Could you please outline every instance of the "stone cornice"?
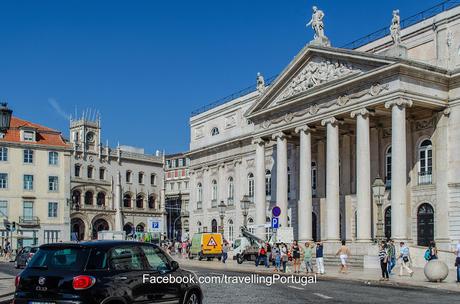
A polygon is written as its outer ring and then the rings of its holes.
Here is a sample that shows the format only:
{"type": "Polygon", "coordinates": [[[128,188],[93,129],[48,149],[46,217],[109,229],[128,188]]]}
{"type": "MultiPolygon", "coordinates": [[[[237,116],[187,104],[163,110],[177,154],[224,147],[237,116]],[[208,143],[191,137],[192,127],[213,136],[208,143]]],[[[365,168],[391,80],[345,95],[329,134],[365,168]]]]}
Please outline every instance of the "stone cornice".
{"type": "Polygon", "coordinates": [[[375,112],[373,109],[361,108],[362,109],[352,111],[350,114],[351,118],[354,118],[358,116],[362,116],[366,118],[367,117],[372,116],[376,113],[375,112]]]}
{"type": "Polygon", "coordinates": [[[384,107],[388,109],[394,107],[392,106],[405,107],[410,107],[413,105],[413,101],[409,99],[401,98],[397,98],[386,102],[384,107]]]}

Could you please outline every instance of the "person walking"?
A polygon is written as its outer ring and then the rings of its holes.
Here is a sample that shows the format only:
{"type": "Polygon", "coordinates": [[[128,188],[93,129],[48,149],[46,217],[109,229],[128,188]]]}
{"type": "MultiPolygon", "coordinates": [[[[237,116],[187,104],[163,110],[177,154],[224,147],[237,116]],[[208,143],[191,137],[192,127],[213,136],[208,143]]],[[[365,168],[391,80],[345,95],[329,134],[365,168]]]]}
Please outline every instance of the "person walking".
{"type": "Polygon", "coordinates": [[[458,240],[458,243],[457,243],[455,252],[454,252],[456,256],[455,264],[457,271],[457,283],[460,283],[460,240],[458,240]]]}
{"type": "Polygon", "coordinates": [[[316,244],[316,260],[317,274],[321,274],[321,275],[325,273],[324,263],[323,254],[323,243],[320,241],[319,240],[316,244]]]}
{"type": "Polygon", "coordinates": [[[342,240],[342,244],[338,251],[337,250],[336,256],[338,256],[340,257],[341,265],[339,271],[341,273],[347,273],[348,269],[347,260],[350,255],[351,255],[350,252],[349,248],[346,245],[346,241],[344,240],[342,240]]]}
{"type": "Polygon", "coordinates": [[[388,263],[389,260],[388,247],[387,245],[383,240],[381,244],[380,243],[379,257],[382,274],[382,278],[379,280],[383,281],[387,281],[389,280],[388,263]]]}
{"type": "Polygon", "coordinates": [[[291,245],[291,250],[293,262],[294,273],[300,273],[300,247],[297,240],[294,240],[292,246],[291,245]]]}
{"type": "Polygon", "coordinates": [[[281,252],[278,244],[273,247],[272,253],[275,264],[275,268],[274,270],[275,272],[279,272],[281,267],[281,252]]]}
{"type": "Polygon", "coordinates": [[[306,268],[306,272],[308,275],[311,271],[311,273],[315,272],[313,270],[312,258],[313,250],[309,242],[307,242],[305,243],[305,247],[303,250],[303,255],[304,263],[306,268]]]}
{"type": "Polygon", "coordinates": [[[400,268],[400,272],[399,276],[402,276],[403,274],[403,269],[404,269],[408,272],[411,277],[413,276],[413,272],[408,265],[410,264],[410,254],[409,249],[405,244],[404,242],[400,242],[400,254],[399,259],[401,259],[400,268]]]}
{"type": "Polygon", "coordinates": [[[11,259],[12,251],[11,242],[10,244],[9,240],[6,240],[4,249],[5,253],[5,259],[8,263],[11,259]]]}
{"type": "Polygon", "coordinates": [[[223,246],[222,249],[222,263],[224,263],[225,264],[228,257],[229,245],[227,241],[225,241],[223,246]]]}
{"type": "Polygon", "coordinates": [[[389,275],[393,275],[392,271],[396,264],[396,249],[394,243],[394,242],[391,238],[387,243],[387,249],[389,258],[388,259],[388,271],[389,275]]]}
{"type": "Polygon", "coordinates": [[[287,268],[288,256],[288,252],[286,244],[283,243],[281,246],[281,261],[284,274],[285,272],[286,274],[287,268]]]}

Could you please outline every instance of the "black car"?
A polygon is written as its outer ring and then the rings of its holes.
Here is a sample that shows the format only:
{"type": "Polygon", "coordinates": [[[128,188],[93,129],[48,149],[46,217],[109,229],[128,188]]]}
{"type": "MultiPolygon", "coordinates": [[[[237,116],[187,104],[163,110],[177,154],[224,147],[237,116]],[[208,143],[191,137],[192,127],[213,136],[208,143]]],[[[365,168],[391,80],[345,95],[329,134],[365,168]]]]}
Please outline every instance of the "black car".
{"type": "Polygon", "coordinates": [[[157,246],[153,244],[129,241],[92,241],[79,243],[59,243],[42,245],[23,271],[16,278],[15,287],[14,304],[57,304],[61,303],[84,304],[162,303],[176,303],[201,304],[203,297],[201,289],[194,274],[179,268],[179,264],[157,246]],[[175,279],[176,283],[162,283],[158,281],[170,280],[175,279]]]}
{"type": "Polygon", "coordinates": [[[19,269],[25,267],[27,264],[32,258],[34,254],[38,251],[38,247],[34,246],[26,246],[19,251],[15,259],[15,267],[19,269]]]}

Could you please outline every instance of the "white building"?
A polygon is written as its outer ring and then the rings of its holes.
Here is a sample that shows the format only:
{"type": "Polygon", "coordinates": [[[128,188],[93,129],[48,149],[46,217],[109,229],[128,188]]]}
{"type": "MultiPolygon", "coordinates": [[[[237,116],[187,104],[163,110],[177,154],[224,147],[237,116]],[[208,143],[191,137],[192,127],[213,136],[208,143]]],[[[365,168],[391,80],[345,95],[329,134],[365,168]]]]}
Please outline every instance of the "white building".
{"type": "Polygon", "coordinates": [[[14,248],[33,245],[40,245],[46,243],[70,240],[70,214],[69,193],[70,177],[69,173],[71,148],[62,137],[60,132],[16,117],[12,117],[10,128],[0,136],[0,212],[2,244],[8,238],[14,248]],[[12,231],[8,233],[7,229],[8,224],[12,231]]]}
{"type": "Polygon", "coordinates": [[[248,221],[260,236],[264,235],[263,225],[270,220],[272,206],[281,206],[280,224],[294,227],[295,238],[302,240],[319,239],[336,244],[342,238],[357,244],[369,244],[377,235],[377,205],[372,196],[371,184],[377,176],[382,176],[387,185],[383,205],[385,235],[394,239],[407,241],[412,245],[425,245],[434,239],[441,249],[448,249],[460,239],[460,75],[460,7],[454,7],[401,30],[402,45],[395,45],[389,35],[350,50],[312,44],[306,45],[268,87],[253,91],[191,117],[190,168],[190,232],[217,230],[219,221],[218,202],[224,200],[228,206],[224,221],[225,236],[232,241],[243,221],[240,199],[246,194],[253,198],[248,221]]]}
{"type": "Polygon", "coordinates": [[[73,204],[71,216],[71,226],[73,238],[81,240],[96,238],[99,230],[124,230],[128,236],[135,231],[140,232],[147,231],[148,220],[164,219],[165,214],[164,209],[163,182],[164,182],[163,167],[164,157],[158,153],[154,155],[144,154],[144,149],[125,146],[119,146],[114,149],[101,143],[101,127],[99,118],[93,119],[83,118],[71,120],[70,125],[70,140],[73,148],[71,162],[71,189],[73,204]],[[121,193],[117,196],[118,176],[120,174],[121,193]]]}

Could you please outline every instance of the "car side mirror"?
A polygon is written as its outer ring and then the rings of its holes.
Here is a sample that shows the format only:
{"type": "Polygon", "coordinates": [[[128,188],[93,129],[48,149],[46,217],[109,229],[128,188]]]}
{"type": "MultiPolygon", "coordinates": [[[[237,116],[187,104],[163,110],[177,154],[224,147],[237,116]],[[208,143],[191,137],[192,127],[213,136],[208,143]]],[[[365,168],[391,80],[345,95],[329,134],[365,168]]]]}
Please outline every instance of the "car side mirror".
{"type": "Polygon", "coordinates": [[[178,269],[179,267],[179,263],[176,261],[172,261],[170,265],[171,266],[171,270],[174,271],[178,269]]]}

